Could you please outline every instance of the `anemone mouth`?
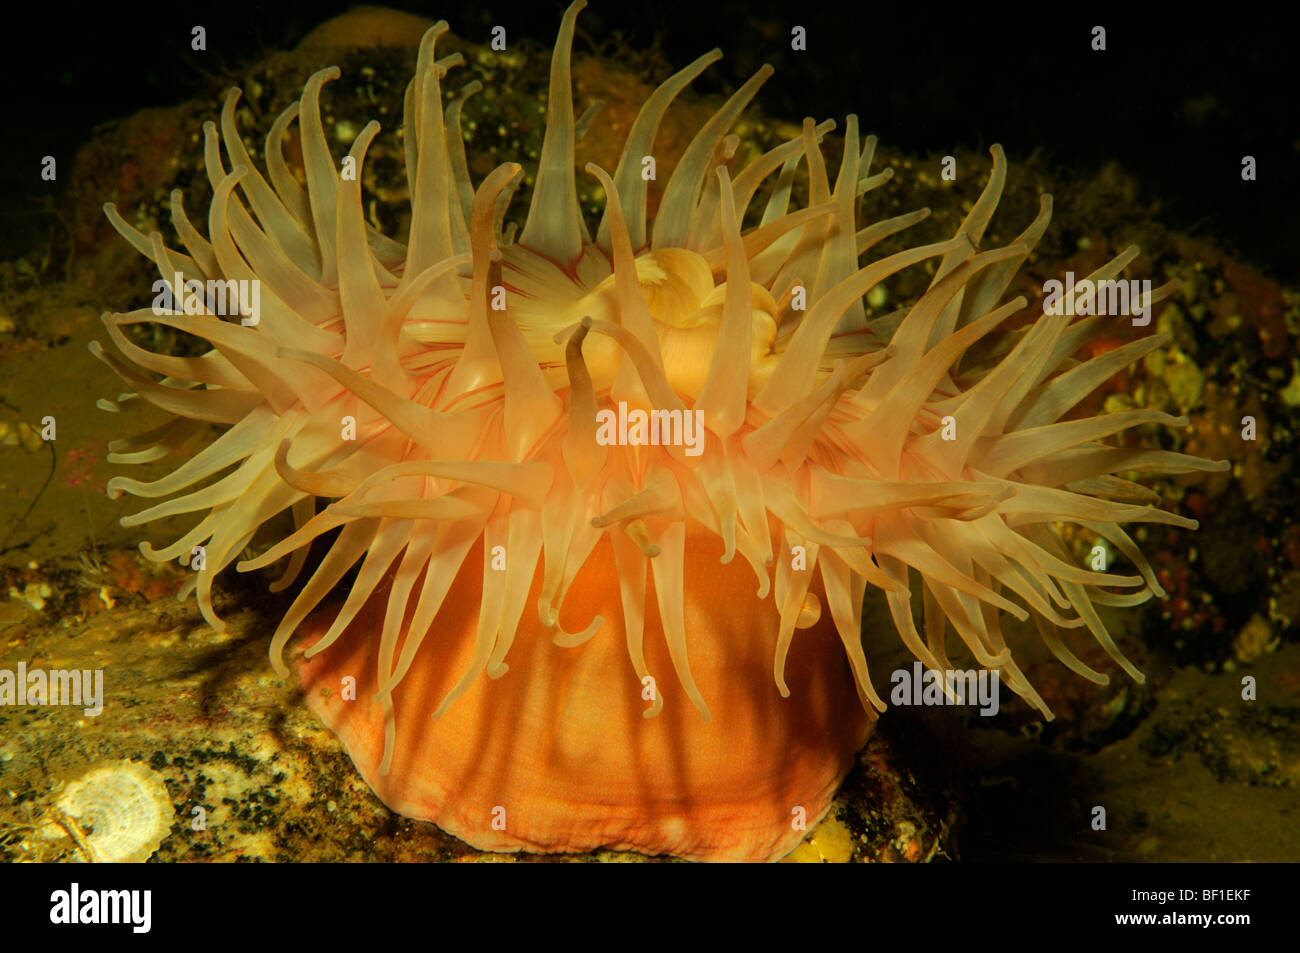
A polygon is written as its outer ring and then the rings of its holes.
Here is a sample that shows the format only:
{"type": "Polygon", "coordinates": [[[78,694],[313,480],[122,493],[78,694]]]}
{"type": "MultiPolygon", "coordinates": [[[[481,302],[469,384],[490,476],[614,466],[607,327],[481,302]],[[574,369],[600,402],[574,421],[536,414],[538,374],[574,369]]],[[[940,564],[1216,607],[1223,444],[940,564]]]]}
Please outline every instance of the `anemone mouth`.
{"type": "MultiPolygon", "coordinates": [[[[469,82],[444,110],[442,84],[461,57],[434,58],[445,22],[426,33],[405,101],[405,158],[413,205],[407,244],[383,236],[364,221],[359,171],[379,125],[362,129],[341,168],[324,136],[318,98],[338,69],[320,70],[267,134],[265,175],[252,162],[235,126],[236,89],[205,133],[205,159],[214,194],[204,238],[174,193],[171,212],[184,253],[134,230],[108,205],[107,216],[181,298],[181,283],[224,284],[234,306],[223,314],[210,297],[190,314],[144,309],[103,319],[124,360],[92,347],[140,397],[174,414],[170,424],[112,447],[111,463],[139,463],[168,454],[203,420],[226,427],[219,439],[154,483],[115,477],[109,491],[165,500],[127,519],[131,526],[186,511],[205,513],[191,531],[149,558],[195,560],[190,590],[213,626],[211,584],[274,516],[289,510],[295,530],[237,568],[247,572],[289,559],[275,590],[289,587],[306,566],[308,544],[326,532],[339,531],[271,640],[275,666],[291,634],[352,567],[361,565],[343,608],[309,655],[340,639],[374,587],[392,579],[378,650],[379,700],[393,720],[392,694],[423,645],[475,543],[484,551],[476,651],[462,678],[433,711],[444,712],[479,676],[500,677],[523,612],[533,612],[561,647],[623,633],[637,678],[649,675],[641,649],[649,575],[676,679],[704,718],[709,709],[692,678],[684,623],[687,525],[722,539],[725,563],[740,554],[780,621],[773,678],[778,690],[796,631],[821,616],[821,590],[865,706],[882,711],[860,643],[861,605],[867,584],[883,590],[902,642],[927,666],[949,669],[947,635],[1049,718],[1051,713],[1015,664],[1000,627],[1001,612],[1034,620],[1050,652],[1084,678],[1106,681],[1069,651],[1060,629],[1086,629],[1131,677],[1142,680],[1108,633],[1095,606],[1134,604],[1164,592],[1123,523],[1196,524],[1154,506],[1153,493],[1117,474],[1224,469],[1227,463],[1104,442],[1129,427],[1186,422],[1150,411],[1068,420],[1071,409],[1116,371],[1166,343],[1156,334],[1081,362],[1074,357],[1102,320],[1065,307],[1009,332],[1001,326],[1028,303],[1001,299],[1050,222],[1051,200],[1007,247],[981,248],[1008,171],[997,145],[985,191],[951,239],[861,263],[873,244],[924,219],[925,209],[862,226],[856,209],[891,173],[870,171],[876,141],[849,115],[833,184],[819,142],[835,125],[806,119],[798,136],[735,170],[732,125],[772,70],[763,67],[701,127],[677,165],[651,222],[642,167],[669,102],[721,54],[713,50],[665,81],[641,108],[614,173],[588,166],[608,198],[594,233],[577,205],[570,51],[580,0],[565,12],[553,58],[545,137],[526,223],[517,236],[503,221],[523,168],[506,162],[475,186],[468,175],[459,108],[480,86],[469,82]],[[571,583],[604,536],[611,540],[623,615],[567,633],[558,622],[571,583]],[[870,322],[861,300],[892,273],[928,261],[937,263],[930,288],[904,311],[870,322]],[[682,440],[600,440],[599,415],[624,407],[664,416],[682,440]],[[191,359],[152,353],[129,341],[121,327],[149,321],[206,338],[212,350],[191,359]],[[1054,525],[1075,522],[1131,563],[1129,575],[1077,565],[1054,525]],[[1003,339],[991,366],[957,374],[964,353],[990,335],[1003,339]],[[291,122],[300,123],[306,189],[289,172],[282,145],[291,122]],[[740,227],[761,186],[777,177],[756,227],[740,227]],[[806,163],[810,204],[790,210],[791,182],[806,163]],[[911,613],[912,579],[924,588],[924,636],[911,613]],[[685,427],[698,420],[699,453],[687,453],[685,427]]],[[[1139,253],[1132,247],[1088,278],[1110,281],[1139,253]]],[[[1148,308],[1174,291],[1171,283],[1141,299],[1148,308]]]]}

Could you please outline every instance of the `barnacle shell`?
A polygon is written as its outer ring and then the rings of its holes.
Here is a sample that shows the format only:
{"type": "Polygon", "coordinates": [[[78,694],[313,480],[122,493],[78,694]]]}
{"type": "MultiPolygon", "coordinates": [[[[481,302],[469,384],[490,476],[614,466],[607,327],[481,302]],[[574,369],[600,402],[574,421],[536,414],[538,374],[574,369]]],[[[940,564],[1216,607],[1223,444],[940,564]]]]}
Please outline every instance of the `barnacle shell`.
{"type": "Polygon", "coordinates": [[[76,819],[96,862],[117,863],[145,862],[170,832],[174,809],[162,778],[144,764],[131,760],[99,766],[68,785],[58,799],[57,806],[65,814],[76,819]]]}

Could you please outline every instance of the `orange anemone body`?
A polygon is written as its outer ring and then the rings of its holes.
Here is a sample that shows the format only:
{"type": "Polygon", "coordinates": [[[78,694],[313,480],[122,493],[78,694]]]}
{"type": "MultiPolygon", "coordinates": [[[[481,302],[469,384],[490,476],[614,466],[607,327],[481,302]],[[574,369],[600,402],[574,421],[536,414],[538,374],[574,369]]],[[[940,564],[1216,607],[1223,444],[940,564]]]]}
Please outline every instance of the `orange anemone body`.
{"type": "MultiPolygon", "coordinates": [[[[532,613],[526,614],[511,649],[509,670],[496,679],[480,679],[437,720],[409,716],[398,720],[392,767],[383,773],[384,717],[377,701],[375,657],[385,592],[380,590],[334,647],[293,665],[310,707],[339,737],[368,784],[394,812],[430,821],[482,850],[553,852],[605,847],[699,859],[751,861],[782,857],[826,813],[835,790],[868,735],[870,721],[857,697],[839,639],[825,620],[799,632],[786,671],[790,697],[780,696],[771,680],[778,621],[769,604],[755,600],[753,572],[742,565],[717,566],[722,551],[715,536],[702,531],[688,538],[688,563],[708,567],[687,590],[685,617],[691,644],[690,665],[712,716],[704,722],[670,678],[663,683],[663,713],[645,718],[656,684],[643,686],[629,666],[622,624],[608,624],[581,646],[558,649],[532,613]],[[356,678],[356,695],[349,701],[339,689],[347,675],[356,678]]],[[[480,581],[477,551],[457,581],[458,599],[439,619],[435,643],[422,653],[394,693],[398,710],[414,712],[445,696],[472,662],[480,581]]],[[[613,556],[608,542],[599,548],[570,589],[570,602],[610,619],[620,619],[618,586],[610,571],[613,556]]],[[[646,624],[646,662],[651,671],[671,671],[663,634],[653,615],[646,624]]],[[[330,613],[303,626],[310,637],[329,621],[330,613]]]]}

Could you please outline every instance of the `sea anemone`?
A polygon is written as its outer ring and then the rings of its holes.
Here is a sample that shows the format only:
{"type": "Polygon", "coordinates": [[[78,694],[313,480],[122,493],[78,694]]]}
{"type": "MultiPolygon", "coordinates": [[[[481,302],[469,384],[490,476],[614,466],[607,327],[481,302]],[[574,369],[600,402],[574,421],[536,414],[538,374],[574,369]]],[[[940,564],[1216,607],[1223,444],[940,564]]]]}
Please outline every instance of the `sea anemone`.
{"type": "MultiPolygon", "coordinates": [[[[1138,425],[1188,422],[1150,409],[1068,420],[1070,409],[1117,371],[1168,341],[1156,333],[1080,362],[1074,355],[1113,318],[1075,315],[1071,302],[1025,321],[1026,298],[1000,299],[1047,227],[1052,202],[1006,247],[980,248],[1007,172],[997,145],[988,184],[953,238],[861,263],[870,247],[926,218],[927,209],[859,227],[860,199],[892,174],[869,171],[875,144],[849,115],[833,185],[820,142],[834,124],[804,120],[801,134],[734,171],[734,122],[772,71],[762,67],[693,136],[647,220],[648,158],[669,102],[721,54],[709,52],[659,86],[639,111],[615,171],[585,167],[605,193],[605,211],[593,233],[578,204],[570,52],[579,0],[565,12],[551,64],[545,136],[524,227],[504,224],[523,167],[505,162],[473,186],[459,118],[472,82],[444,107],[443,82],[461,56],[434,57],[445,22],[425,34],[405,101],[404,132],[412,216],[406,245],[380,234],[363,216],[360,171],[379,124],[364,126],[341,164],[328,149],[318,99],[338,68],[318,71],[268,131],[263,177],[239,137],[232,89],[217,125],[206,124],[205,159],[214,194],[203,238],[174,192],[170,210],[184,253],[106,213],[186,307],[105,316],[108,332],[126,361],[91,346],[121,377],[136,396],[174,414],[170,423],[113,447],[113,461],[137,464],[166,456],[207,422],[225,428],[217,440],[154,483],[115,477],[108,492],[168,499],[123,520],[130,527],[173,514],[207,511],[189,533],[147,557],[191,564],[199,609],[213,626],[212,580],[231,563],[244,572],[289,559],[274,591],[294,583],[316,538],[337,531],[270,640],[275,669],[295,631],[319,635],[293,662],[311,705],[338,734],[369,784],[394,811],[427,819],[483,849],[578,850],[604,845],[704,859],[771,859],[789,851],[822,814],[885,703],[872,685],[860,638],[865,587],[882,590],[902,641],[930,669],[949,670],[948,626],[973,660],[1050,718],[1013,658],[1000,627],[1001,613],[1035,621],[1050,652],[1084,678],[1107,681],[1069,650],[1059,630],[1086,628],[1130,677],[1142,679],[1108,634],[1095,606],[1133,606],[1163,592],[1123,523],[1143,521],[1194,529],[1196,522],[1154,507],[1154,493],[1116,474],[1218,469],[1221,465],[1173,452],[1106,445],[1104,439],[1138,425]],[[909,308],[869,321],[862,299],[891,274],[932,261],[933,281],[909,308]],[[1057,527],[1072,522],[1131,562],[1131,575],[1079,565],[1057,527]],[[211,342],[200,357],[147,352],[124,330],[153,322],[211,342]],[[251,559],[240,557],[287,510],[295,528],[251,559]],[[283,157],[287,131],[298,120],[305,189],[283,157]],[[359,561],[343,606],[312,613],[359,561]],[[792,184],[806,162],[808,207],[790,211],[792,184]],[[756,195],[775,176],[756,226],[742,228],[756,195]],[[911,590],[921,581],[924,637],[914,621],[911,590]],[[218,282],[230,307],[195,293],[218,282]]],[[[1132,247],[1090,277],[1111,280],[1139,253],[1132,247]]]]}

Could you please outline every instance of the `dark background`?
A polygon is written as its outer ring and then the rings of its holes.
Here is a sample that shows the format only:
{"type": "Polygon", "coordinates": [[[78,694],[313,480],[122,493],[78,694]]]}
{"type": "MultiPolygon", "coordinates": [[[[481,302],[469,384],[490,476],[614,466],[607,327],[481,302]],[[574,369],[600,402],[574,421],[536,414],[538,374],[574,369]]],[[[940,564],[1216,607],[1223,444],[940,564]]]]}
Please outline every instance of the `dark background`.
{"type": "MultiPolygon", "coordinates": [[[[1038,149],[1054,164],[1086,173],[1113,159],[1139,177],[1144,195],[1160,197],[1166,224],[1208,234],[1286,282],[1300,278],[1293,242],[1300,229],[1300,126],[1294,49],[1286,22],[1259,11],[1226,8],[1218,20],[1177,8],[1167,13],[1091,5],[1085,13],[1036,7],[947,16],[937,4],[885,5],[687,0],[595,0],[580,16],[578,50],[618,34],[634,49],[659,44],[675,69],[716,45],[726,56],[694,84],[702,92],[731,89],[767,60],[778,70],[758,96],[768,113],[796,120],[808,113],[840,119],[850,111],[891,146],[918,152],[1001,142],[1014,160],[1038,149]],[[790,27],[807,27],[809,51],[789,50],[790,27]],[[1242,155],[1257,157],[1259,181],[1240,181],[1242,155]],[[1090,51],[1091,27],[1106,26],[1108,51],[1090,51]]],[[[273,48],[291,47],[317,24],[353,5],[337,0],[305,4],[134,4],[72,9],[53,3],[29,6],[7,23],[0,46],[5,98],[0,141],[0,256],[21,252],[22,221],[49,186],[38,179],[39,159],[47,153],[67,159],[97,125],[145,107],[171,104],[222,87],[224,77],[273,48]],[[197,22],[208,29],[208,52],[191,53],[188,32],[197,22]]],[[[397,7],[448,20],[454,33],[483,42],[494,24],[506,25],[511,42],[525,36],[552,43],[565,4],[556,1],[399,3],[397,7]]]]}

